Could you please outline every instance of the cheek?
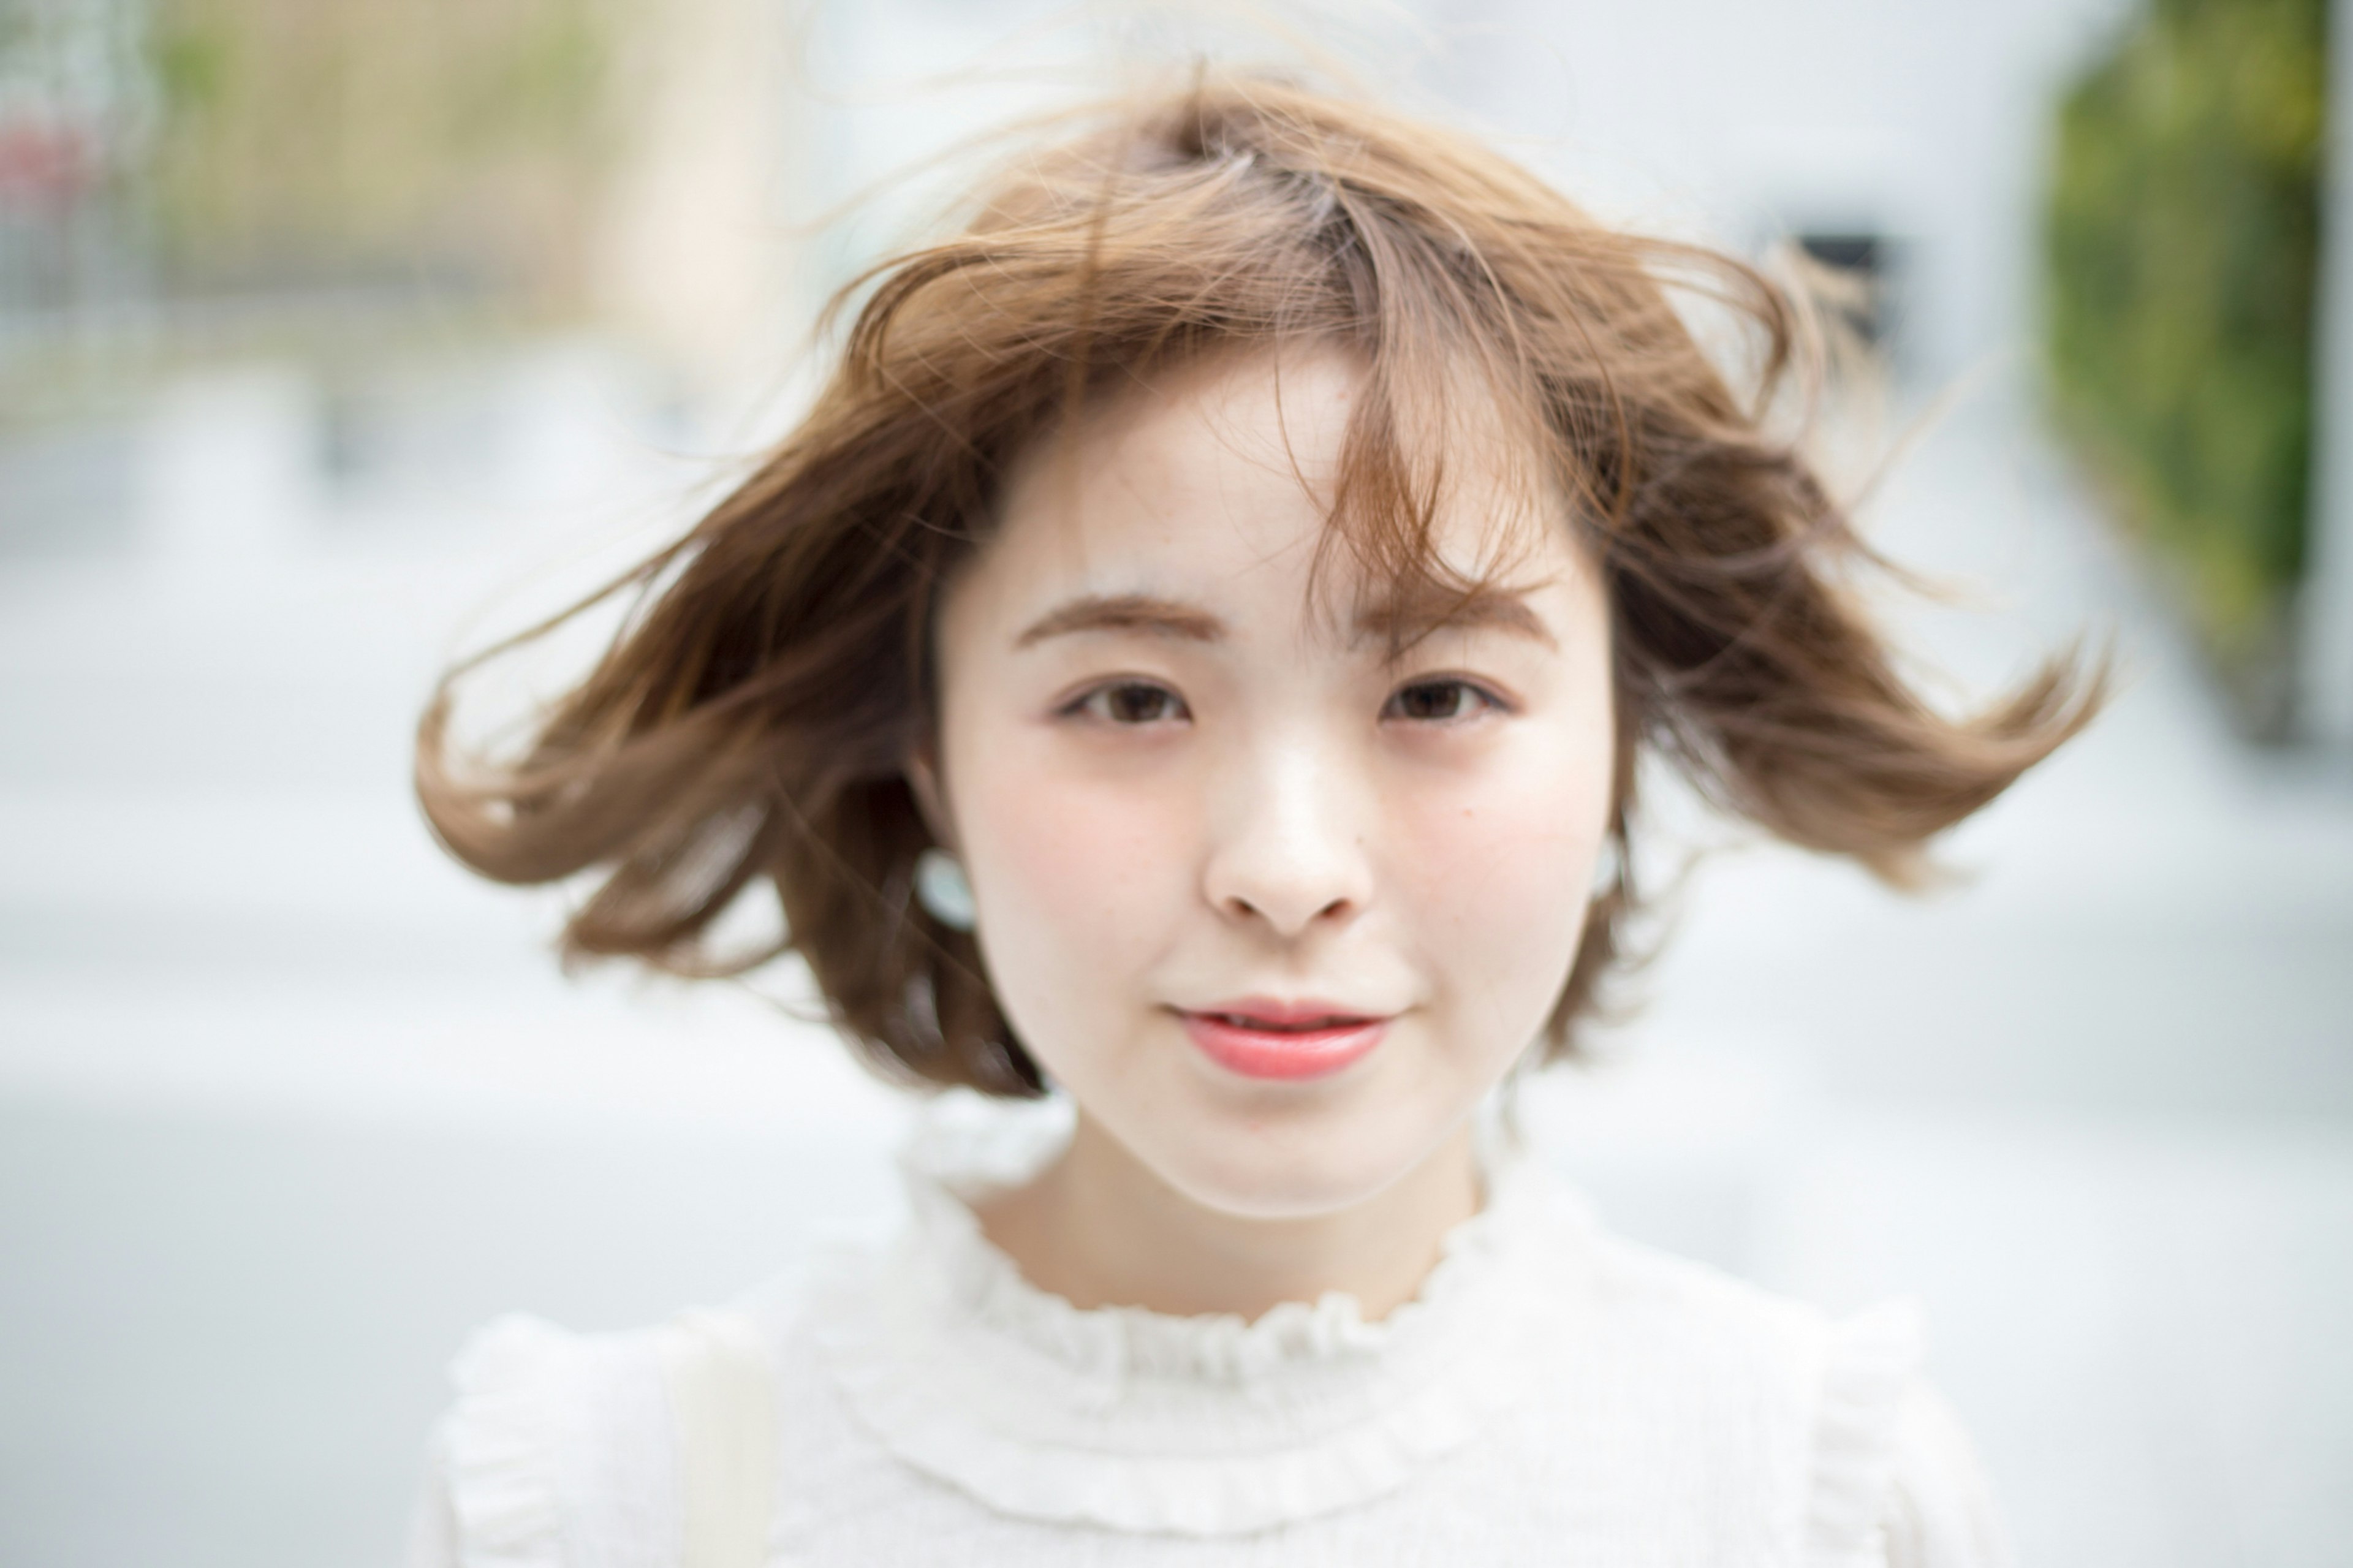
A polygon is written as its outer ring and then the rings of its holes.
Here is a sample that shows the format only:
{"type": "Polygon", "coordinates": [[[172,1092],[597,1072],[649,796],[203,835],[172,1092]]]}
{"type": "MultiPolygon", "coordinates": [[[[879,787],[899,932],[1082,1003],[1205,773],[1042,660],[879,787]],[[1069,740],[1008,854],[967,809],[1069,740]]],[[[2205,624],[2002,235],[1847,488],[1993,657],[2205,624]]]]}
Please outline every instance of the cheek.
{"type": "Polygon", "coordinates": [[[1146,963],[1167,942],[1181,913],[1191,823],[1183,791],[1138,788],[1132,780],[1107,781],[1058,763],[1050,745],[994,747],[987,761],[967,774],[957,803],[959,830],[984,913],[984,936],[993,978],[1018,1026],[1028,1013],[1035,1029],[1046,1010],[1058,1012],[1146,963]]]}
{"type": "Polygon", "coordinates": [[[1126,910],[1154,879],[1153,854],[1166,836],[1155,832],[1151,803],[1128,793],[1054,786],[1034,776],[1026,786],[1009,789],[989,805],[986,825],[974,834],[978,872],[992,889],[992,902],[1050,924],[1082,931],[1098,928],[1126,910]]]}
{"type": "Polygon", "coordinates": [[[1586,744],[1562,743],[1527,748],[1506,765],[1487,770],[1473,784],[1430,792],[1407,803],[1408,830],[1399,841],[1413,848],[1390,869],[1410,890],[1416,932],[1463,1002],[1489,999],[1515,1015],[1535,1005],[1546,1010],[1567,975],[1589,899],[1590,884],[1607,818],[1609,777],[1609,756],[1586,744]]]}

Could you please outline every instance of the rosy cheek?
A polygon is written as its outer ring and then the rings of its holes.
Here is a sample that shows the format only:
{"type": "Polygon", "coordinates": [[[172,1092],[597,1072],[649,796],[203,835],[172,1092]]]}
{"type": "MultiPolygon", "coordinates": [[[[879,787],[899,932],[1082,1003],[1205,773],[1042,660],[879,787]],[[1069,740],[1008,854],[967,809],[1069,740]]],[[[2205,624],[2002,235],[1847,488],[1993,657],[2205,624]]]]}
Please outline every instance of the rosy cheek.
{"type": "Polygon", "coordinates": [[[1461,988],[1548,991],[1558,984],[1583,911],[1606,802],[1606,782],[1571,759],[1555,759],[1555,765],[1496,770],[1477,785],[1440,790],[1411,804],[1409,832],[1397,842],[1421,847],[1392,866],[1392,873],[1413,887],[1424,937],[1448,949],[1443,961],[1461,988]]]}
{"type": "MultiPolygon", "coordinates": [[[[1001,937],[1034,953],[1044,944],[1071,956],[1106,955],[1153,943],[1165,923],[1185,833],[1180,803],[1168,791],[1137,787],[1134,781],[1074,776],[1048,756],[1007,755],[1002,767],[960,805],[961,824],[987,906],[1008,926],[1001,937]]],[[[1062,977],[1063,984],[1083,980],[1077,974],[1062,977]]]]}

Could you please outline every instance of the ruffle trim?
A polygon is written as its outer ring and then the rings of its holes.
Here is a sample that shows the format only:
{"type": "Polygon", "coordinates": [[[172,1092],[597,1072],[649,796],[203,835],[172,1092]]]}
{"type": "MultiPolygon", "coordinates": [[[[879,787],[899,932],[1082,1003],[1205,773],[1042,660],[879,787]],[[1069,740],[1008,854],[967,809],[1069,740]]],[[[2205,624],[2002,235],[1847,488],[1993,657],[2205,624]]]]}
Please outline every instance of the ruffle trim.
{"type": "Polygon", "coordinates": [[[933,1367],[894,1359],[885,1341],[849,1333],[829,1336],[826,1344],[839,1385],[863,1424],[899,1458],[1006,1514],[1049,1522],[1084,1522],[1122,1531],[1211,1537],[1250,1533],[1366,1502],[1401,1487],[1432,1459],[1470,1441],[1486,1417],[1515,1397],[1509,1369],[1491,1365],[1470,1370],[1453,1384],[1429,1385],[1355,1426],[1293,1447],[1219,1456],[1114,1453],[1020,1440],[997,1429],[919,1381],[933,1367]]]}
{"type": "Polygon", "coordinates": [[[1524,1211],[1537,1200],[1520,1171],[1491,1171],[1488,1203],[1442,1238],[1440,1257],[1417,1294],[1378,1322],[1367,1322],[1355,1296],[1331,1291],[1313,1302],[1282,1302],[1253,1321],[1232,1314],[1177,1316],[1123,1307],[1083,1310],[1031,1284],[1007,1256],[987,1240],[968,1204],[937,1186],[917,1184],[913,1196],[932,1257],[952,1298],[978,1327],[1021,1344],[1092,1384],[1119,1387],[1147,1381],[1242,1389],[1260,1388],[1279,1378],[1411,1355],[1465,1293],[1478,1289],[1531,1219],[1524,1211]]]}
{"type": "Polygon", "coordinates": [[[485,1325],[468,1341],[450,1369],[459,1397],[444,1428],[450,1500],[456,1526],[458,1560],[463,1568],[562,1568],[561,1507],[553,1465],[560,1415],[553,1402],[559,1363],[577,1342],[575,1336],[542,1320],[513,1313],[485,1325]]]}
{"type": "Polygon", "coordinates": [[[835,1381],[857,1418],[902,1460],[1011,1516],[1198,1537],[1242,1534],[1361,1504],[1398,1489],[1436,1458],[1467,1443],[1525,1390],[1529,1342],[1557,1331],[1565,1270],[1588,1256],[1564,1230],[1590,1221],[1577,1204],[1518,1163],[1489,1161],[1487,1205],[1451,1234],[1420,1293],[1379,1322],[1366,1322],[1354,1298],[1335,1292],[1314,1303],[1285,1303],[1251,1322],[1231,1315],[1179,1317],[1133,1309],[1082,1310],[1031,1285],[984,1236],[965,1197],[1036,1172],[1057,1146],[1050,1121],[966,1141],[935,1124],[907,1160],[917,1225],[901,1247],[881,1258],[839,1256],[818,1275],[807,1322],[835,1381]]]}
{"type": "Polygon", "coordinates": [[[1590,1225],[1591,1217],[1570,1193],[1545,1182],[1522,1161],[1482,1144],[1482,1167],[1487,1190],[1482,1208],[1441,1238],[1440,1258],[1415,1297],[1377,1323],[1366,1322],[1354,1296],[1334,1291],[1313,1302],[1282,1302],[1254,1321],[1229,1314],[1176,1316],[1128,1308],[1081,1309],[1032,1285],[982,1233],[971,1205],[987,1193],[1024,1183],[1039,1173],[1070,1137],[1070,1108],[1060,1100],[1008,1105],[955,1092],[935,1100],[900,1160],[923,1252],[962,1312],[976,1326],[1020,1344],[1091,1382],[1125,1384],[1141,1379],[1243,1388],[1324,1363],[1360,1364],[1374,1358],[1397,1359],[1404,1348],[1430,1334],[1430,1321],[1451,1312],[1452,1301],[1494,1273],[1492,1263],[1544,1225],[1547,1207],[1556,1218],[1590,1225]]]}
{"type": "Polygon", "coordinates": [[[1831,1325],[1816,1426],[1804,1561],[1810,1568],[1875,1568],[1883,1562],[1883,1538],[1905,1403],[1919,1364],[1923,1334],[1920,1307],[1912,1299],[1883,1301],[1831,1325]]]}

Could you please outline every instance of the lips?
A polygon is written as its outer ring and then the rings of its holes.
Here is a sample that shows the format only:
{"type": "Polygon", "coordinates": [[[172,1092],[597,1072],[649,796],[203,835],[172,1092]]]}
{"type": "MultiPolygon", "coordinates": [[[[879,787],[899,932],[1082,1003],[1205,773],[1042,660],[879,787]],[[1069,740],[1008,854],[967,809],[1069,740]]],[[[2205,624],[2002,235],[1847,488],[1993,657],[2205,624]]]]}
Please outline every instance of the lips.
{"type": "Polygon", "coordinates": [[[1351,1012],[1344,1007],[1316,1000],[1293,1002],[1251,998],[1179,1015],[1193,1043],[1219,1066],[1248,1078],[1282,1080],[1307,1079],[1337,1073],[1371,1052],[1385,1037],[1388,1017],[1351,1012]]]}

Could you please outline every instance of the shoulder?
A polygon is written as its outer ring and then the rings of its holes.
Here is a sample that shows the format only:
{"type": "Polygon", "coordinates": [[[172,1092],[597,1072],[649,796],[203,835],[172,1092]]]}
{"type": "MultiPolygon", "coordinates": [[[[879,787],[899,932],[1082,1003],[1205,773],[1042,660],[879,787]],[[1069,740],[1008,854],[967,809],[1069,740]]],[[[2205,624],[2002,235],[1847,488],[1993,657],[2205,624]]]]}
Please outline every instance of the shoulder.
{"type": "Polygon", "coordinates": [[[1810,1382],[1835,1331],[1831,1320],[1810,1304],[1773,1292],[1720,1268],[1629,1240],[1594,1226],[1591,1234],[1591,1300],[1606,1333],[1652,1347],[1680,1362],[1744,1380],[1785,1375],[1810,1382]]]}
{"type": "Polygon", "coordinates": [[[1992,1499],[1958,1420],[1922,1373],[1924,1327],[1918,1304],[1905,1297],[1883,1301],[1841,1318],[1720,1270],[1605,1235],[1595,1245],[1592,1284],[1598,1355],[1623,1371],[1625,1402],[1641,1404],[1654,1436],[1687,1458],[1692,1481],[1736,1516],[1762,1509],[1804,1563],[1836,1568],[1995,1568],[2010,1561],[1992,1499]]]}
{"type": "Polygon", "coordinates": [[[496,1320],[473,1332],[449,1367],[455,1399],[433,1435],[432,1476],[419,1535],[438,1534],[438,1551],[417,1550],[417,1568],[551,1568],[583,1556],[584,1537],[639,1536],[650,1547],[677,1515],[673,1432],[654,1331],[586,1335],[519,1313],[496,1320]]]}
{"type": "Polygon", "coordinates": [[[614,1333],[580,1334],[525,1314],[502,1317],[472,1333],[450,1366],[455,1400],[433,1434],[428,1482],[410,1554],[417,1568],[551,1568],[572,1562],[664,1563],[678,1561],[681,1542],[695,1531],[741,1531],[744,1509],[764,1502],[776,1441],[775,1329],[755,1305],[684,1313],[655,1327],[614,1333]]]}
{"type": "Polygon", "coordinates": [[[1921,1335],[1918,1310],[1908,1300],[1883,1302],[1845,1319],[1836,1319],[1808,1302],[1772,1291],[1726,1271],[1620,1237],[1600,1227],[1586,1211],[1579,1251],[1588,1261],[1580,1292],[1584,1321],[1569,1352],[1587,1376],[1624,1387],[1696,1443],[1705,1438],[1729,1454],[1767,1446],[1779,1455],[1806,1447],[1820,1420],[1851,1426],[1867,1417],[1893,1420],[1895,1384],[1917,1363],[1921,1335]]]}

